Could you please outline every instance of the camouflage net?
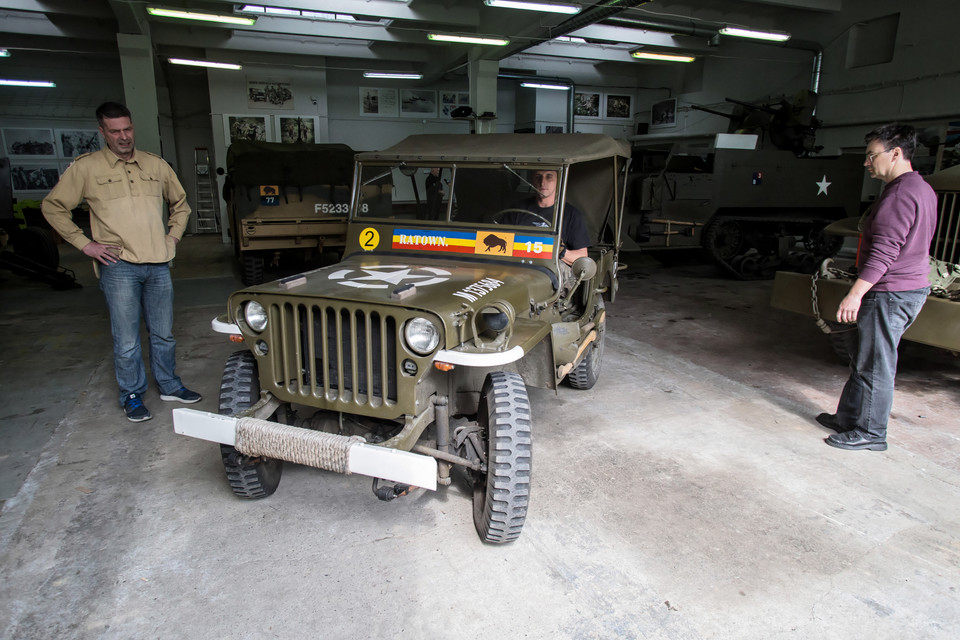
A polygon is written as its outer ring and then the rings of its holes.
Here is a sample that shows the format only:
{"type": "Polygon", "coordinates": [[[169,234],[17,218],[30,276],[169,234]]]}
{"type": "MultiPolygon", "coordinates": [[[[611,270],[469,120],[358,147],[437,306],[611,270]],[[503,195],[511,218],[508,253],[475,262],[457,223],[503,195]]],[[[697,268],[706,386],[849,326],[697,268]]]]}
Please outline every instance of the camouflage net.
{"type": "Polygon", "coordinates": [[[348,473],[349,453],[352,446],[366,441],[360,436],[348,436],[313,431],[254,418],[247,417],[238,419],[235,448],[245,455],[278,459],[341,473],[348,473]]]}

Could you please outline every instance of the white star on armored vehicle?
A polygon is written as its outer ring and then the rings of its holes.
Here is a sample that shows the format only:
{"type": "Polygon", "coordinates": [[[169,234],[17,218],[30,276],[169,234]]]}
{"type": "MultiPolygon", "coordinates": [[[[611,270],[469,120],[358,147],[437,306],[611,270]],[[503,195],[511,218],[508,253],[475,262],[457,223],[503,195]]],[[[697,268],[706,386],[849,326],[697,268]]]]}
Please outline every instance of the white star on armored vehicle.
{"type": "Polygon", "coordinates": [[[827,181],[825,174],[824,174],[820,182],[815,183],[818,187],[818,196],[822,194],[828,195],[828,187],[833,183],[827,181]]]}

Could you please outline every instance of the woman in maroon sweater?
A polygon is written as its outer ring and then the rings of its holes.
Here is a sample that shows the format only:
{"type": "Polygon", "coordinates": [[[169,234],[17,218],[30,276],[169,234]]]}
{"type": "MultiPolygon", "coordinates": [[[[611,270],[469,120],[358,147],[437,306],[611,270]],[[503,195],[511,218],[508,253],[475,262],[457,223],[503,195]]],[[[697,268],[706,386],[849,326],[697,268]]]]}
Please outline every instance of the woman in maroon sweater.
{"type": "Polygon", "coordinates": [[[917,316],[929,292],[929,248],[937,223],[937,198],[933,190],[912,167],[911,159],[918,140],[914,128],[908,125],[890,124],[874,130],[866,136],[866,166],[871,176],[886,183],[879,198],[864,217],[858,265],[858,278],[840,304],[837,313],[838,322],[858,324],[858,347],[851,363],[851,372],[840,397],[836,414],[820,414],[816,421],[838,432],[825,439],[828,445],[843,449],[886,450],[887,423],[892,406],[897,362],[897,349],[901,336],[917,316]]]}

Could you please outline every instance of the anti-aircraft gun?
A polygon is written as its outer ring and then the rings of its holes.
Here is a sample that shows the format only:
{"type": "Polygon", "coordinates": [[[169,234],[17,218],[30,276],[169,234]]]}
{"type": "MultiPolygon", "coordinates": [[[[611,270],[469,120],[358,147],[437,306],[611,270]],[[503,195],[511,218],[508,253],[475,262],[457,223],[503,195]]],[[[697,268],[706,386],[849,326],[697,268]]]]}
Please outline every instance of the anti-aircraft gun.
{"type": "Polygon", "coordinates": [[[728,133],[669,140],[640,136],[634,139],[634,165],[641,172],[633,186],[629,209],[632,219],[627,233],[639,249],[659,250],[702,247],[708,256],[728,273],[742,279],[770,278],[783,267],[810,273],[823,258],[834,255],[842,245],[842,238],[823,235],[823,228],[834,221],[859,214],[863,174],[862,158],[858,155],[820,156],[815,134],[821,123],[813,114],[817,95],[807,91],[791,100],[783,99],[757,104],[728,99],[736,107],[730,114],[699,106],[691,107],[729,119],[728,133]]]}

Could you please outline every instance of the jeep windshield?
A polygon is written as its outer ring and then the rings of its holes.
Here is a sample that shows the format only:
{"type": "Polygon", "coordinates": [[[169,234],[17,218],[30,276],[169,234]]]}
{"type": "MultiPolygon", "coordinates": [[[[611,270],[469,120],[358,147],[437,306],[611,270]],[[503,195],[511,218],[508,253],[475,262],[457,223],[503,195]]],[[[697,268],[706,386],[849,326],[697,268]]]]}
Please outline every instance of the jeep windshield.
{"type": "Polygon", "coordinates": [[[559,204],[564,177],[563,167],[553,165],[537,165],[513,163],[485,164],[438,163],[430,165],[401,162],[386,164],[361,164],[359,171],[359,186],[354,216],[356,220],[371,221],[376,219],[445,225],[526,227],[555,228],[555,205],[559,204]],[[549,207],[539,207],[539,191],[555,198],[549,207]]]}

